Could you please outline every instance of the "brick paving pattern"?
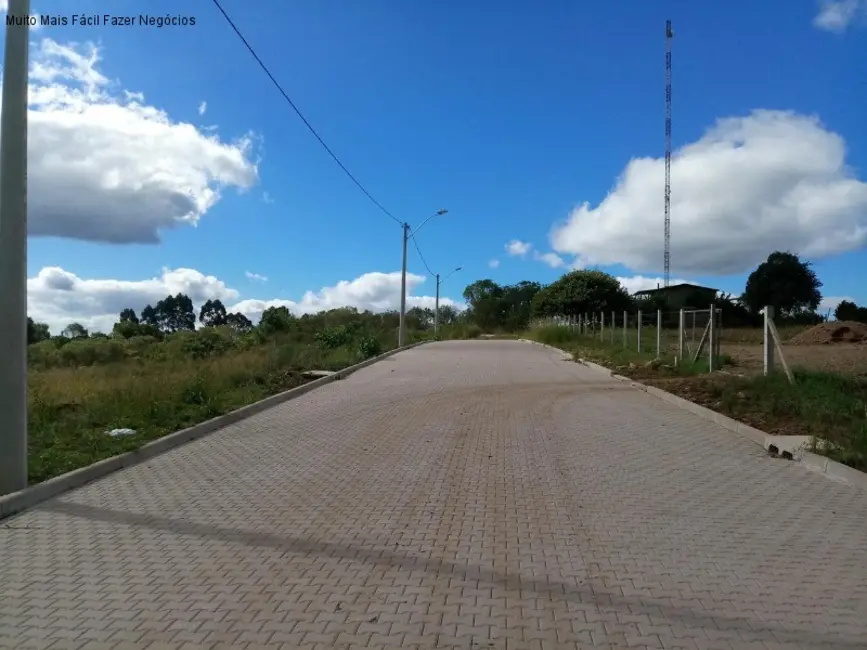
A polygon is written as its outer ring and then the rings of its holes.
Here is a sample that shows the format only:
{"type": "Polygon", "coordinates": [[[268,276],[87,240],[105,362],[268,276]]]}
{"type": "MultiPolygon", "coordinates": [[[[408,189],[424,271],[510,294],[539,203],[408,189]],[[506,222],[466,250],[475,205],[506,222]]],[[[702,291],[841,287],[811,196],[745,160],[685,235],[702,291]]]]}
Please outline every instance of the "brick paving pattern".
{"type": "Polygon", "coordinates": [[[20,649],[321,648],[669,648],[686,649],[867,648],[867,492],[834,482],[788,461],[771,459],[750,442],[538,346],[513,341],[443,342],[406,351],[308,395],[0,522],[0,647],[20,649]]]}

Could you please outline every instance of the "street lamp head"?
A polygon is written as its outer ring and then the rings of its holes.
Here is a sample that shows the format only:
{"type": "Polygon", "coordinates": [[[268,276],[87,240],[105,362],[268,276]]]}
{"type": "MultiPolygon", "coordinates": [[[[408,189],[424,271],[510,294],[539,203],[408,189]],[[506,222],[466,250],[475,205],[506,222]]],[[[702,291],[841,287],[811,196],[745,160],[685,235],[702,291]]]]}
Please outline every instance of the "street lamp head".
{"type": "Polygon", "coordinates": [[[462,267],[456,267],[455,269],[456,273],[457,271],[461,271],[462,269],[462,267]]]}
{"type": "Polygon", "coordinates": [[[439,209],[436,214],[439,216],[441,216],[448,213],[448,210],[446,209],[439,209]]]}

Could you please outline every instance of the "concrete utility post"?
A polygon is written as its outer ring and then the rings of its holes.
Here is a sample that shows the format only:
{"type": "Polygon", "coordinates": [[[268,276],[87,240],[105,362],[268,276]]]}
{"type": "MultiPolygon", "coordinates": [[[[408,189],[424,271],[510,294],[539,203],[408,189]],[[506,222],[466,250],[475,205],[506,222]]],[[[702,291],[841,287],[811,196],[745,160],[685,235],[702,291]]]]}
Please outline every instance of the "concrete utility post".
{"type": "Polygon", "coordinates": [[[398,347],[403,347],[405,340],[405,323],[406,301],[406,282],[407,260],[407,245],[410,229],[409,223],[404,223],[402,230],[402,262],[401,285],[401,298],[400,307],[398,347]]]}
{"type": "Polygon", "coordinates": [[[0,120],[0,333],[0,452],[0,495],[17,491],[27,487],[27,171],[29,0],[10,0],[8,8],[3,73],[2,116],[0,120]],[[21,18],[21,24],[15,24],[15,18],[21,18]]]}
{"type": "Polygon", "coordinates": [[[440,274],[436,274],[436,291],[435,314],[435,333],[438,332],[439,314],[439,307],[440,287],[441,283],[448,279],[448,277],[456,272],[460,271],[462,267],[457,267],[448,274],[440,281],[440,274]]]}
{"type": "Polygon", "coordinates": [[[398,343],[399,347],[405,345],[405,325],[406,303],[406,283],[407,261],[407,244],[410,237],[414,237],[429,220],[436,216],[441,216],[447,214],[448,210],[444,209],[440,209],[423,221],[419,227],[413,230],[408,223],[403,223],[402,250],[401,296],[400,321],[398,343]]]}

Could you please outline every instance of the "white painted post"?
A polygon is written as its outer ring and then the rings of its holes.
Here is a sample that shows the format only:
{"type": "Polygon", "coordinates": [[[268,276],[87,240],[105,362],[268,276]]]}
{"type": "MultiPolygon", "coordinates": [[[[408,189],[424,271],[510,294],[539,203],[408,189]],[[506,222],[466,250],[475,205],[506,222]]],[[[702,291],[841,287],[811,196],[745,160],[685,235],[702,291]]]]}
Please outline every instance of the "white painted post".
{"type": "Polygon", "coordinates": [[[600,312],[600,341],[604,341],[604,325],[605,327],[604,316],[605,316],[604,312],[600,312]]]}
{"type": "Polygon", "coordinates": [[[637,318],[637,348],[640,355],[642,347],[641,339],[642,319],[642,311],[638,309],[637,318]]]}
{"type": "Polygon", "coordinates": [[[611,313],[611,343],[613,347],[615,340],[616,318],[616,314],[613,310],[611,313]]]}
{"type": "Polygon", "coordinates": [[[771,331],[770,323],[773,322],[774,314],[774,310],[772,306],[764,306],[764,321],[763,344],[764,375],[768,375],[774,371],[774,344],[771,331]]]}
{"type": "Polygon", "coordinates": [[[685,344],[684,340],[685,320],[685,311],[682,307],[679,312],[679,323],[678,348],[677,363],[682,365],[683,361],[685,344]]]}
{"type": "Polygon", "coordinates": [[[628,312],[624,309],[623,316],[623,345],[624,349],[628,347],[627,333],[628,323],[628,312]]]}
{"type": "Polygon", "coordinates": [[[656,358],[661,360],[661,343],[662,321],[662,311],[657,309],[657,326],[656,349],[656,358]]]}
{"type": "Polygon", "coordinates": [[[709,372],[713,372],[715,369],[715,353],[716,349],[715,332],[715,305],[711,303],[710,312],[710,319],[708,328],[709,336],[709,372]]]}

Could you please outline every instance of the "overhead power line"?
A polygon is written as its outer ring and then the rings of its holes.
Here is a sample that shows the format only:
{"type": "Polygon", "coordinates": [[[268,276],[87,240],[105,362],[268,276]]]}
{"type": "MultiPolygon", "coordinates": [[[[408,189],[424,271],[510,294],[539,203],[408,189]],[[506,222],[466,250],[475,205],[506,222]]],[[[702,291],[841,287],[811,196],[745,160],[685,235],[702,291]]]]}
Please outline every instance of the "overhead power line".
{"type": "Polygon", "coordinates": [[[429,275],[433,276],[436,275],[430,268],[425,259],[421,251],[417,241],[417,237],[411,237],[420,258],[429,275]]]}
{"type": "Polygon", "coordinates": [[[347,168],[325,142],[301,112],[287,93],[282,87],[227,13],[223,8],[218,0],[212,0],[229,25],[286,101],[330,156],[350,179],[380,211],[400,225],[404,222],[397,218],[378,201],[373,196],[347,168]]]}

